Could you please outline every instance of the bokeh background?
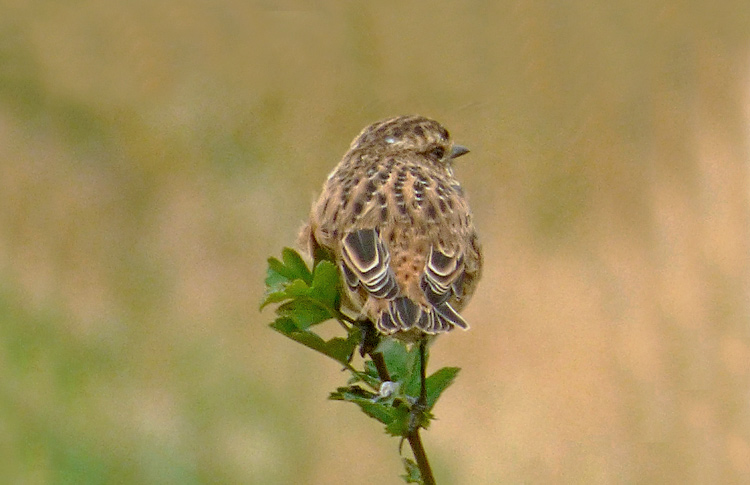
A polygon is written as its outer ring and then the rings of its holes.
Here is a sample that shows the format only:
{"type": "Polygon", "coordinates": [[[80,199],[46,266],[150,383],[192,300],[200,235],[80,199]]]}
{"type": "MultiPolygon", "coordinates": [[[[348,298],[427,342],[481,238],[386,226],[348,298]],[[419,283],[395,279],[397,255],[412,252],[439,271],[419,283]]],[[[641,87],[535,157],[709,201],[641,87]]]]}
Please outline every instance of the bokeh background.
{"type": "Polygon", "coordinates": [[[4,483],[259,483],[399,483],[398,442],[350,405],[325,400],[329,391],[346,379],[335,364],[267,329],[273,312],[258,313],[266,258],[290,245],[325,177],[363,125],[394,114],[418,113],[437,118],[473,153],[461,159],[457,172],[470,197],[487,256],[483,281],[465,315],[474,328],[439,339],[432,350],[432,366],[462,366],[458,381],[442,398],[424,441],[440,483],[749,483],[750,479],[750,143],[750,6],[745,2],[479,1],[439,5],[434,2],[175,1],[33,1],[0,3],[0,476],[4,483]]]}

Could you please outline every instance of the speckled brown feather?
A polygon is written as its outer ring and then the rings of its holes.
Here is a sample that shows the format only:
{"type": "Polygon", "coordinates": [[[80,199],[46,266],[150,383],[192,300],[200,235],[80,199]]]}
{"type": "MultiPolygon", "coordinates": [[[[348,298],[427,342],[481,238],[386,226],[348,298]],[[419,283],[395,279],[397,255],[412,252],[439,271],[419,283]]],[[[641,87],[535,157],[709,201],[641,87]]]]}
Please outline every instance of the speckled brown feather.
{"type": "MultiPolygon", "coordinates": [[[[343,261],[342,248],[345,236],[360,230],[375,229],[390,258],[389,265],[398,287],[398,298],[405,297],[426,313],[433,311],[441,299],[457,311],[464,307],[475,288],[481,272],[482,257],[470,210],[461,187],[453,174],[451,154],[462,154],[466,152],[454,147],[446,130],[435,121],[419,116],[404,116],[381,121],[364,129],[353,142],[349,150],[328,178],[318,201],[313,205],[309,222],[302,230],[301,237],[306,244],[317,244],[331,250],[346,272],[353,263],[343,261]],[[432,249],[436,254],[436,261],[447,261],[457,267],[438,282],[434,271],[425,276],[426,265],[432,249]],[[439,295],[429,289],[428,282],[438,289],[439,295]]],[[[376,298],[362,285],[350,288],[348,306],[371,319],[384,334],[409,330],[398,324],[395,329],[380,323],[385,312],[393,312],[393,298],[376,298]]],[[[419,332],[432,334],[450,330],[455,324],[448,324],[444,321],[424,328],[418,324],[419,332]]]]}

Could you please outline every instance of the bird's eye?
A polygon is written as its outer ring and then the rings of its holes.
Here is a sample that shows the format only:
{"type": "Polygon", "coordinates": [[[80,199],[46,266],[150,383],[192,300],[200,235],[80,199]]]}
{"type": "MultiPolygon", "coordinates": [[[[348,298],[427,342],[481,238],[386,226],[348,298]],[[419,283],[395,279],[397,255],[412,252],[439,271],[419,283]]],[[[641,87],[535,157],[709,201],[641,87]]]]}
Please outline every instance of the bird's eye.
{"type": "Polygon", "coordinates": [[[439,146],[432,149],[430,153],[433,157],[439,160],[443,158],[445,154],[445,150],[444,148],[439,146]]]}

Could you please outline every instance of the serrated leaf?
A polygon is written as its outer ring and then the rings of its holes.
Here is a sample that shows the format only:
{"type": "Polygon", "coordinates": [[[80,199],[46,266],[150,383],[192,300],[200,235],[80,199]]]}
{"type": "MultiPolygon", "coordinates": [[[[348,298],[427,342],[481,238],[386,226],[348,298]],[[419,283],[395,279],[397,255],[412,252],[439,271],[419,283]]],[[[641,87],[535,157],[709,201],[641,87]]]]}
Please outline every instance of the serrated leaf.
{"type": "MultiPolygon", "coordinates": [[[[302,277],[297,275],[297,271],[293,268],[289,267],[274,257],[268,258],[268,265],[265,282],[266,290],[260,305],[261,310],[269,304],[279,302],[289,298],[287,291],[288,287],[296,280],[298,280],[302,277]]],[[[301,280],[300,283],[305,284],[301,280]]]]}
{"type": "Polygon", "coordinates": [[[292,280],[296,278],[294,271],[293,271],[276,258],[272,257],[267,259],[268,263],[268,272],[279,276],[287,280],[292,280]]]}
{"type": "Polygon", "coordinates": [[[374,379],[379,379],[379,374],[375,365],[373,361],[369,359],[365,361],[364,366],[365,373],[370,377],[374,379]]]}
{"type": "Polygon", "coordinates": [[[296,279],[290,282],[285,288],[284,292],[288,298],[293,298],[305,296],[309,296],[311,293],[311,288],[301,279],[296,279]]]}
{"type": "Polygon", "coordinates": [[[345,364],[349,362],[354,351],[357,345],[357,343],[345,338],[336,337],[326,342],[327,354],[343,364],[345,364]]]}
{"type": "Polygon", "coordinates": [[[282,260],[293,276],[289,279],[301,279],[309,285],[312,281],[312,274],[307,265],[300,255],[293,249],[286,247],[282,251],[282,260]]]}
{"type": "Polygon", "coordinates": [[[289,280],[286,276],[274,270],[269,267],[267,271],[265,282],[267,292],[271,292],[283,290],[283,289],[289,280]]]}
{"type": "Polygon", "coordinates": [[[326,342],[319,336],[313,332],[300,329],[292,319],[284,317],[280,317],[272,323],[269,326],[283,335],[325,355],[327,355],[326,342]]]}
{"type": "Polygon", "coordinates": [[[321,310],[325,308],[329,309],[329,314],[338,311],[339,303],[339,275],[336,266],[328,261],[321,261],[316,265],[314,273],[311,273],[301,256],[295,251],[289,248],[285,248],[282,252],[283,263],[275,258],[269,258],[266,282],[266,292],[260,306],[261,310],[270,303],[279,303],[287,300],[293,300],[290,305],[280,307],[276,312],[291,317],[303,328],[328,319],[334,316],[325,316],[321,310]],[[294,299],[306,299],[304,303],[294,303],[294,299]],[[304,310],[309,307],[313,310],[304,310]],[[298,309],[300,314],[296,315],[298,309]]]}
{"type": "Polygon", "coordinates": [[[329,399],[334,400],[343,400],[353,402],[362,399],[373,400],[377,395],[372,392],[355,385],[356,386],[340,387],[329,395],[329,399]]]}
{"type": "MultiPolygon", "coordinates": [[[[294,320],[288,317],[280,317],[268,326],[291,339],[296,341],[347,366],[350,357],[357,345],[356,340],[345,339],[340,337],[335,337],[327,341],[315,333],[309,330],[299,328],[294,320]]],[[[360,372],[353,371],[360,380],[365,380],[371,385],[377,385],[377,382],[372,382],[367,376],[360,372]]]]}
{"type": "Polygon", "coordinates": [[[321,261],[315,268],[311,288],[311,295],[323,302],[328,306],[332,308],[337,308],[339,276],[338,270],[334,264],[328,261],[321,261]]]}
{"type": "Polygon", "coordinates": [[[390,409],[394,409],[392,421],[386,425],[386,432],[394,436],[406,436],[409,431],[409,424],[411,417],[410,409],[405,405],[401,405],[390,409]]]}
{"type": "Polygon", "coordinates": [[[377,388],[381,385],[381,381],[378,373],[375,367],[373,362],[370,360],[366,360],[364,363],[364,372],[359,372],[356,378],[365,382],[372,386],[372,387],[377,388]]]}
{"type": "Polygon", "coordinates": [[[386,425],[386,429],[397,417],[397,408],[392,407],[391,404],[367,401],[356,402],[365,414],[373,418],[386,425]]]}
{"type": "Polygon", "coordinates": [[[266,305],[274,303],[278,303],[289,299],[285,291],[276,291],[265,294],[260,306],[261,311],[266,305]]]}
{"type": "Polygon", "coordinates": [[[427,409],[431,410],[442,393],[446,389],[452,384],[460,370],[458,367],[444,367],[435,372],[426,379],[427,409]]]}
{"type": "Polygon", "coordinates": [[[325,321],[333,317],[328,310],[317,305],[310,298],[297,298],[281,305],[276,311],[279,315],[292,319],[300,329],[304,330],[315,324],[325,321]]]}
{"type": "Polygon", "coordinates": [[[363,390],[357,386],[352,386],[347,388],[338,388],[336,392],[330,394],[329,399],[336,400],[341,400],[357,404],[364,413],[386,425],[388,425],[393,421],[396,414],[396,409],[387,403],[383,403],[373,400],[377,395],[368,391],[363,390]]]}
{"type": "Polygon", "coordinates": [[[261,310],[269,304],[279,302],[300,296],[307,296],[311,293],[309,286],[312,281],[312,274],[301,256],[295,250],[285,247],[282,251],[282,261],[273,257],[268,258],[268,267],[265,281],[266,291],[260,305],[261,310]]]}
{"type": "Polygon", "coordinates": [[[265,293],[260,305],[261,310],[270,303],[276,303],[287,299],[286,292],[286,287],[290,281],[291,272],[276,258],[270,257],[268,261],[267,275],[265,281],[266,288],[265,293]]]}
{"type": "Polygon", "coordinates": [[[296,325],[291,319],[285,318],[278,318],[268,326],[288,337],[292,338],[291,334],[299,332],[299,328],[296,325]]]}
{"type": "Polygon", "coordinates": [[[391,376],[392,380],[403,382],[408,375],[408,367],[407,362],[408,352],[404,343],[393,338],[383,338],[376,349],[376,351],[382,354],[389,372],[391,376]]]}
{"type": "Polygon", "coordinates": [[[406,472],[402,477],[406,483],[413,483],[422,484],[423,482],[419,468],[417,464],[412,460],[408,458],[402,458],[403,465],[406,472]]]}

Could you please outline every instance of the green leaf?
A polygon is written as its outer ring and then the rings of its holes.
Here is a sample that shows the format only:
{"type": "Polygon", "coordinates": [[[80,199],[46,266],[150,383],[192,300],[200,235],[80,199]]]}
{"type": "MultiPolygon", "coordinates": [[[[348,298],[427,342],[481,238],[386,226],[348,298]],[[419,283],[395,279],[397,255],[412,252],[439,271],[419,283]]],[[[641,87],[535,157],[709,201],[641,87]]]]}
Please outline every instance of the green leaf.
{"type": "Polygon", "coordinates": [[[270,257],[268,261],[267,275],[265,280],[266,288],[265,293],[260,305],[261,310],[268,304],[282,301],[288,298],[285,291],[286,287],[290,281],[291,272],[276,258],[270,257]]]}
{"type": "MultiPolygon", "coordinates": [[[[364,362],[364,372],[360,372],[355,378],[357,380],[362,380],[370,385],[374,388],[379,388],[381,381],[378,373],[373,362],[369,359],[364,362]]],[[[357,345],[359,345],[359,340],[357,340],[357,345]]]]}
{"type": "Polygon", "coordinates": [[[282,258],[285,265],[293,275],[290,279],[301,279],[309,285],[312,281],[312,275],[307,265],[299,253],[292,249],[285,246],[282,251],[282,258]]]}
{"type": "Polygon", "coordinates": [[[260,306],[261,310],[267,305],[273,303],[280,303],[286,300],[292,300],[287,306],[283,305],[277,309],[277,313],[294,319],[302,329],[317,323],[335,317],[339,307],[339,274],[335,265],[328,261],[322,261],[317,264],[312,274],[299,254],[290,248],[285,248],[282,252],[283,263],[275,258],[269,258],[266,282],[266,291],[260,306]],[[304,303],[294,303],[299,299],[305,299],[304,303]]]}
{"type": "MultiPolygon", "coordinates": [[[[413,344],[406,357],[406,362],[407,370],[403,384],[404,391],[408,396],[419,397],[421,392],[421,368],[419,344],[413,344]]],[[[425,366],[427,363],[428,351],[425,349],[425,366]]]]}
{"type": "MultiPolygon", "coordinates": [[[[384,358],[392,380],[401,383],[401,388],[405,394],[416,398],[420,396],[421,386],[420,359],[419,344],[412,345],[410,350],[402,341],[392,338],[386,339],[382,339],[376,350],[382,353],[384,358]]],[[[365,369],[370,372],[369,368],[365,369]]]]}
{"type": "Polygon", "coordinates": [[[387,426],[395,419],[394,415],[396,412],[396,408],[394,408],[389,404],[370,401],[360,401],[356,402],[365,414],[379,421],[387,426]]]}
{"type": "Polygon", "coordinates": [[[413,483],[422,484],[423,480],[418,465],[412,460],[408,458],[402,458],[402,460],[406,473],[400,477],[402,477],[406,483],[413,483]]]}
{"type": "Polygon", "coordinates": [[[261,303],[260,309],[262,310],[265,306],[269,304],[281,302],[289,299],[285,291],[277,291],[275,292],[267,293],[261,303]]]}
{"type": "MultiPolygon", "coordinates": [[[[292,280],[296,278],[294,271],[287,267],[281,261],[271,256],[268,260],[268,271],[269,275],[279,277],[285,280],[292,280]]],[[[271,286],[267,280],[267,285],[271,286]]]]}
{"type": "MultiPolygon", "coordinates": [[[[337,361],[343,365],[347,365],[358,343],[357,336],[350,333],[349,338],[335,337],[326,341],[314,332],[298,327],[297,323],[292,319],[288,317],[280,317],[270,324],[270,327],[289,338],[298,342],[337,361]]],[[[370,384],[376,386],[378,382],[373,382],[362,373],[355,373],[356,377],[360,380],[364,380],[370,384]]]]}
{"type": "Polygon", "coordinates": [[[383,356],[392,380],[403,382],[404,378],[408,376],[408,366],[407,362],[408,356],[408,352],[404,343],[394,338],[382,338],[375,351],[380,352],[383,356]]]}
{"type": "MultiPolygon", "coordinates": [[[[358,405],[364,413],[386,425],[385,429],[388,434],[395,436],[404,436],[408,435],[411,416],[410,408],[402,401],[394,404],[392,401],[378,400],[376,394],[365,390],[357,386],[350,386],[348,387],[339,387],[337,391],[330,394],[329,399],[352,402],[358,405]]],[[[423,413],[423,422],[428,422],[431,417],[428,413],[423,413]]]]}
{"type": "Polygon", "coordinates": [[[444,367],[435,372],[426,379],[427,409],[431,410],[442,393],[446,389],[452,384],[460,370],[458,367],[444,367]]]}
{"type": "Polygon", "coordinates": [[[339,284],[339,274],[335,265],[328,261],[321,261],[316,265],[313,276],[311,286],[311,295],[327,305],[331,308],[338,308],[339,284]]]}
{"type": "Polygon", "coordinates": [[[364,366],[364,370],[366,375],[373,379],[379,380],[379,374],[375,365],[373,361],[369,359],[365,361],[364,366]]]}
{"type": "Polygon", "coordinates": [[[386,432],[394,436],[406,436],[409,431],[409,424],[411,417],[410,409],[402,403],[401,405],[391,408],[393,411],[393,418],[391,422],[386,425],[386,432]]]}
{"type": "Polygon", "coordinates": [[[357,343],[345,338],[336,337],[326,342],[327,355],[328,355],[344,364],[349,362],[354,351],[357,345],[357,343]]]}
{"type": "Polygon", "coordinates": [[[291,338],[291,335],[299,331],[299,329],[291,319],[285,318],[279,318],[272,322],[269,326],[275,330],[291,338]]]}
{"type": "Polygon", "coordinates": [[[282,261],[272,257],[268,259],[268,267],[265,281],[266,290],[260,306],[261,311],[266,305],[279,302],[299,296],[308,296],[311,291],[309,287],[312,281],[312,274],[301,256],[296,251],[285,247],[282,251],[282,261]]]}
{"type": "Polygon", "coordinates": [[[271,322],[270,327],[288,337],[310,348],[326,355],[327,355],[326,342],[319,336],[313,332],[300,329],[292,319],[284,317],[280,317],[272,323],[271,322]]]}
{"type": "Polygon", "coordinates": [[[311,295],[311,288],[304,281],[300,279],[296,279],[290,283],[285,287],[285,293],[287,296],[287,298],[293,298],[307,296],[311,295]]]}
{"type": "Polygon", "coordinates": [[[315,324],[320,323],[334,317],[328,310],[316,304],[317,303],[309,298],[297,298],[281,305],[276,311],[278,315],[290,318],[296,323],[299,328],[303,330],[315,324]]]}
{"type": "Polygon", "coordinates": [[[329,399],[334,400],[341,400],[353,402],[357,402],[361,399],[372,400],[376,398],[377,394],[355,385],[356,386],[340,387],[329,395],[329,399]]]}
{"type": "Polygon", "coordinates": [[[339,387],[336,392],[330,394],[329,399],[352,402],[358,405],[364,413],[386,425],[392,423],[396,416],[397,410],[388,403],[380,402],[376,401],[377,394],[362,389],[358,386],[352,386],[348,387],[339,387]]]}

